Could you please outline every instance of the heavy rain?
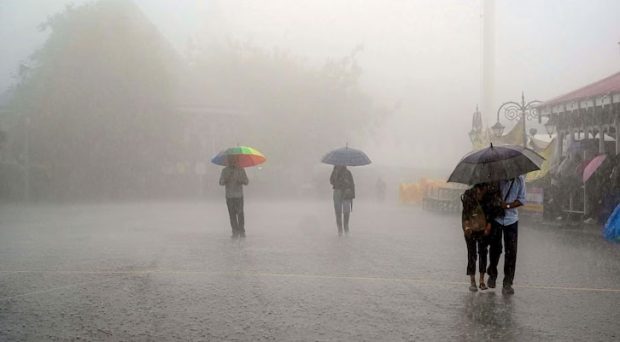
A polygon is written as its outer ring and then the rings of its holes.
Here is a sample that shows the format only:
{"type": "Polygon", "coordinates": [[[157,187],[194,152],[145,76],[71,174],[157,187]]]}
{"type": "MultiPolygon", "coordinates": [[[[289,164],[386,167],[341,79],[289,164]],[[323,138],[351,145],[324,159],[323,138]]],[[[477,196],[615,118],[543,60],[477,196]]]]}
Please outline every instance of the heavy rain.
{"type": "Polygon", "coordinates": [[[0,8],[0,341],[610,341],[620,339],[617,316],[620,294],[620,2],[612,0],[585,1],[417,0],[403,1],[287,0],[2,0],[0,8]]]}

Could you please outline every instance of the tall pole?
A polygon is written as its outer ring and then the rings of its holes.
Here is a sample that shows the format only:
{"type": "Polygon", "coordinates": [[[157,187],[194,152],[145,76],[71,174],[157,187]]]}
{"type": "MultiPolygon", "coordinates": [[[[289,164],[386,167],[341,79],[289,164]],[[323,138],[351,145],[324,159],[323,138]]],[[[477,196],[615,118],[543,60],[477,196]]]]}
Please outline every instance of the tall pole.
{"type": "Polygon", "coordinates": [[[523,133],[522,139],[523,143],[523,147],[527,147],[527,137],[526,126],[526,122],[524,116],[522,116],[521,121],[522,121],[523,133]]]}
{"type": "Polygon", "coordinates": [[[30,118],[25,118],[25,123],[24,127],[25,131],[24,154],[24,197],[25,201],[30,201],[30,140],[29,136],[30,134],[29,130],[30,122],[30,118]]]}
{"type": "Polygon", "coordinates": [[[482,84],[481,88],[482,98],[482,111],[483,115],[488,115],[494,112],[494,82],[495,60],[495,7],[494,0],[483,0],[483,10],[482,17],[483,21],[482,36],[483,49],[482,64],[482,84]]]}
{"type": "Polygon", "coordinates": [[[522,91],[522,100],[521,102],[522,108],[521,118],[523,130],[522,140],[523,142],[523,147],[527,147],[527,140],[526,121],[526,114],[525,109],[526,111],[526,106],[524,97],[524,93],[522,91]]]}

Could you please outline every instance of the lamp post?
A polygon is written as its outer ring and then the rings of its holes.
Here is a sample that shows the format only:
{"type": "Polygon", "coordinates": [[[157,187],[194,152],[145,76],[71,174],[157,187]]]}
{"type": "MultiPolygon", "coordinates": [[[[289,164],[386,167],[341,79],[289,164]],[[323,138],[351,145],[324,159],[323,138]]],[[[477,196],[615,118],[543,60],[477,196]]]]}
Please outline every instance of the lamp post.
{"type": "Polygon", "coordinates": [[[536,105],[542,103],[541,101],[535,100],[526,103],[523,92],[522,93],[521,102],[509,101],[502,104],[497,111],[497,122],[491,128],[496,137],[501,137],[505,127],[500,122],[500,113],[503,113],[505,118],[511,121],[515,121],[520,120],[523,127],[523,146],[527,148],[527,139],[526,120],[532,120],[539,117],[538,116],[536,105]]]}

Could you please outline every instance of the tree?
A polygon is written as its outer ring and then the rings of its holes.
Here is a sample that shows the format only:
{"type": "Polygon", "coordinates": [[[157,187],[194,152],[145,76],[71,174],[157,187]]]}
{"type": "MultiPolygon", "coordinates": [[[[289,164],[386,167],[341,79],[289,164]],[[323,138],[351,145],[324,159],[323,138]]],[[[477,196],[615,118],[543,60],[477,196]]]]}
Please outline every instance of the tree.
{"type": "Polygon", "coordinates": [[[117,196],[139,193],[146,185],[150,176],[159,171],[162,162],[171,157],[177,144],[180,124],[174,115],[175,89],[175,57],[164,40],[133,3],[125,0],[108,0],[66,9],[40,26],[50,34],[44,46],[31,57],[30,70],[20,73],[22,77],[17,87],[13,105],[21,115],[29,118],[31,161],[48,171],[56,196],[117,196]]]}

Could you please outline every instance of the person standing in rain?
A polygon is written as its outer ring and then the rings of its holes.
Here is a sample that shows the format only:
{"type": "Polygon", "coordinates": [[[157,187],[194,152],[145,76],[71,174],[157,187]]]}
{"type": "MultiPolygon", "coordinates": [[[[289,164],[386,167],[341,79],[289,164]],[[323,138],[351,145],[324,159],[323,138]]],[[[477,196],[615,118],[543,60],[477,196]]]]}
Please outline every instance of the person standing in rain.
{"type": "Polygon", "coordinates": [[[487,287],[495,288],[498,274],[497,267],[502,250],[502,234],[503,238],[505,251],[504,264],[503,294],[514,294],[513,283],[515,273],[517,253],[518,229],[518,212],[517,208],[523,205],[526,200],[525,180],[523,176],[508,180],[503,180],[499,182],[499,195],[501,198],[499,205],[503,210],[503,215],[500,215],[492,221],[492,225],[490,239],[490,262],[487,272],[489,276],[487,287]]]}
{"type": "Polygon", "coordinates": [[[222,171],[219,182],[220,185],[225,186],[225,193],[232,231],[232,238],[245,237],[243,201],[243,186],[249,183],[245,170],[235,165],[234,161],[231,157],[228,164],[222,171]]]}
{"type": "Polygon", "coordinates": [[[333,187],[333,197],[338,233],[340,237],[343,233],[343,227],[344,229],[344,233],[348,234],[349,230],[349,223],[350,213],[352,209],[352,201],[355,197],[355,187],[353,178],[351,173],[346,166],[340,165],[334,166],[334,167],[330,177],[330,182],[333,187]],[[344,220],[344,226],[343,223],[343,218],[344,220]]]}

